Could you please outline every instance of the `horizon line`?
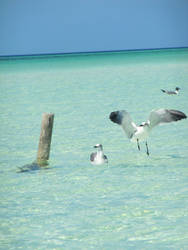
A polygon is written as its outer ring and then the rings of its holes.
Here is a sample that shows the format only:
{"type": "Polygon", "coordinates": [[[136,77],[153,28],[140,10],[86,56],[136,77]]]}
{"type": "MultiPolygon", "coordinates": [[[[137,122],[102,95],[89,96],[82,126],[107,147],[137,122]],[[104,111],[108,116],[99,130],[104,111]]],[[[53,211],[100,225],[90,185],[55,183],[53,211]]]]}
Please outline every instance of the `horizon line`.
{"type": "Polygon", "coordinates": [[[72,55],[83,55],[83,54],[87,55],[92,54],[109,53],[133,52],[151,51],[154,50],[163,50],[180,49],[188,49],[188,47],[165,47],[161,48],[154,48],[136,49],[112,50],[90,51],[72,52],[64,52],[46,53],[41,53],[25,54],[7,55],[0,55],[0,59],[3,59],[14,58],[14,57],[18,59],[22,57],[40,57],[45,56],[43,57],[51,56],[55,56],[72,55]]]}

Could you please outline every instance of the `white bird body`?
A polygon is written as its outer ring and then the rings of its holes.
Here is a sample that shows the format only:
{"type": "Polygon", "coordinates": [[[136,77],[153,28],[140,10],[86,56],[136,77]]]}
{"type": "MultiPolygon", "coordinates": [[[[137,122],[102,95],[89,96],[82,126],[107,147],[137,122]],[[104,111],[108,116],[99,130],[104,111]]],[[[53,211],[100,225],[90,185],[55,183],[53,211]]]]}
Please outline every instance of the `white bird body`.
{"type": "Polygon", "coordinates": [[[97,152],[92,153],[90,156],[90,158],[91,164],[96,165],[100,165],[106,163],[108,163],[108,159],[107,158],[105,154],[104,156],[103,148],[101,144],[97,144],[93,147],[96,148],[97,148],[97,152]]]}
{"type": "Polygon", "coordinates": [[[99,152],[96,152],[95,160],[92,162],[90,162],[94,165],[98,165],[106,163],[105,162],[105,160],[103,158],[104,155],[102,151],[97,151],[99,152]]]}
{"type": "Polygon", "coordinates": [[[123,129],[127,135],[128,139],[129,137],[132,142],[137,142],[137,140],[141,140],[140,141],[144,140],[148,137],[150,130],[149,123],[145,122],[143,122],[140,126],[136,126],[136,125],[131,119],[130,115],[126,111],[122,111],[124,115],[123,116],[122,120],[121,125],[123,129]]]}
{"type": "Polygon", "coordinates": [[[150,130],[149,127],[150,126],[138,126],[137,129],[137,131],[136,131],[131,139],[132,142],[137,142],[137,140],[142,141],[146,139],[149,135],[150,130]]]}
{"type": "Polygon", "coordinates": [[[147,122],[143,122],[141,125],[137,126],[136,125],[132,120],[128,112],[124,110],[111,112],[110,116],[109,117],[111,121],[120,125],[123,129],[129,139],[134,142],[137,142],[138,148],[140,151],[139,141],[141,141],[145,140],[146,142],[147,154],[149,155],[148,145],[146,140],[150,133],[153,128],[158,125],[162,123],[167,123],[187,118],[187,116],[182,112],[177,110],[173,110],[165,109],[161,108],[161,109],[151,111],[149,118],[147,122]]]}

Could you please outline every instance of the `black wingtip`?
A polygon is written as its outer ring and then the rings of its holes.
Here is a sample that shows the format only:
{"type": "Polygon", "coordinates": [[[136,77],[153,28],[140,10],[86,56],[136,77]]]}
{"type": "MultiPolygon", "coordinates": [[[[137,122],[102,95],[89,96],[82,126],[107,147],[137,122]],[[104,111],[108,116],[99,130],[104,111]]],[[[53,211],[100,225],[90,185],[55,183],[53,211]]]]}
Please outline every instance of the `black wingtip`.
{"type": "Polygon", "coordinates": [[[176,110],[169,110],[172,116],[173,116],[173,120],[176,121],[183,119],[186,119],[187,117],[188,116],[184,113],[180,111],[176,110]]]}
{"type": "Polygon", "coordinates": [[[165,93],[165,90],[161,89],[161,91],[165,93]]]}
{"type": "Polygon", "coordinates": [[[114,111],[110,113],[109,118],[112,122],[116,123],[117,115],[117,111],[114,111]]]}
{"type": "Polygon", "coordinates": [[[121,113],[121,111],[114,111],[110,113],[109,118],[111,121],[120,125],[121,125],[123,117],[121,113]]]}

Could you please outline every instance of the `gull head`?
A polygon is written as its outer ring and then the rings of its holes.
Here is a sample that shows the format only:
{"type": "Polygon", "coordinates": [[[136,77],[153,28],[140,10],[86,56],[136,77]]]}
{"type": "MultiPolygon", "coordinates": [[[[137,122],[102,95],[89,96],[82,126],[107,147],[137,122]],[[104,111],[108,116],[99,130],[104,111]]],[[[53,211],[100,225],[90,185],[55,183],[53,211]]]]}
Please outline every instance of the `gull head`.
{"type": "Polygon", "coordinates": [[[96,144],[94,147],[94,148],[101,149],[102,149],[102,144],[96,144]]]}
{"type": "Polygon", "coordinates": [[[143,127],[149,126],[149,123],[147,122],[143,122],[138,126],[143,127]]]}

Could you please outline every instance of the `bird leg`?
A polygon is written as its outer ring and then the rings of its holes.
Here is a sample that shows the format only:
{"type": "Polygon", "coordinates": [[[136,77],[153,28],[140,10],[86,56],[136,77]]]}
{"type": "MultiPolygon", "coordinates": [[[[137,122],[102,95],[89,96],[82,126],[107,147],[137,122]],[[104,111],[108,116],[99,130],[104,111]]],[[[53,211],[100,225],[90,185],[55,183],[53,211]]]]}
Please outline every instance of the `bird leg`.
{"type": "Polygon", "coordinates": [[[137,138],[137,142],[138,150],[140,150],[139,140],[137,138]]]}
{"type": "Polygon", "coordinates": [[[146,146],[146,152],[149,157],[149,151],[147,142],[147,140],[145,144],[146,146]]]}

